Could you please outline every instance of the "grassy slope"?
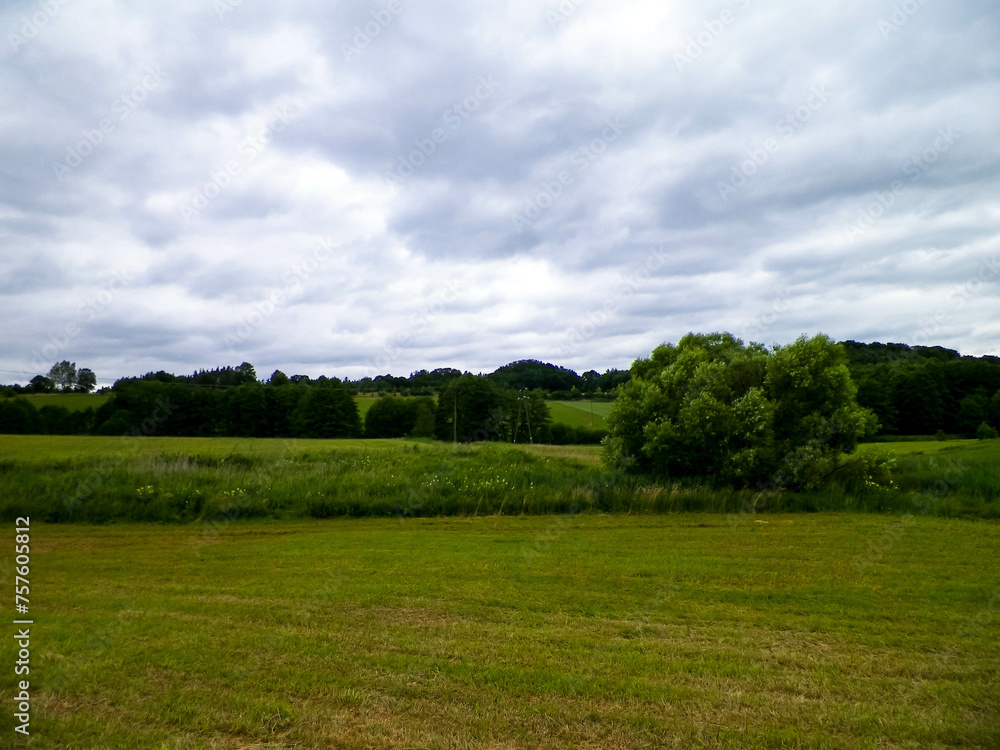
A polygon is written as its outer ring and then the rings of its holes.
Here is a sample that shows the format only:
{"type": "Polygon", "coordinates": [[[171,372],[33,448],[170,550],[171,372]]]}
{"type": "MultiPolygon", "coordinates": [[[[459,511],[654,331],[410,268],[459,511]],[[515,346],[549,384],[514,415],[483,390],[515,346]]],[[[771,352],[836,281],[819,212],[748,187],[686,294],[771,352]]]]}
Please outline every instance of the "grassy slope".
{"type": "Polygon", "coordinates": [[[610,413],[612,402],[571,401],[547,401],[553,423],[561,423],[574,427],[584,427],[590,429],[606,429],[605,417],[610,413]],[[591,405],[593,409],[593,415],[591,411],[591,405]]]}
{"type": "Polygon", "coordinates": [[[943,452],[956,452],[960,451],[965,455],[970,455],[984,453],[995,455],[1000,459],[1000,441],[956,440],[949,440],[941,441],[929,439],[917,441],[918,440],[875,443],[865,443],[860,446],[861,451],[890,453],[900,456],[906,455],[939,454],[943,452]]]}
{"type": "Polygon", "coordinates": [[[378,399],[377,397],[369,396],[355,396],[354,399],[358,409],[359,415],[363,424],[366,414],[371,407],[378,399]]]}
{"type": "Polygon", "coordinates": [[[110,394],[96,394],[56,393],[54,394],[32,394],[17,396],[31,402],[35,408],[39,409],[47,405],[63,407],[70,411],[82,411],[88,408],[98,409],[110,398],[110,394]]]}
{"type": "MultiPolygon", "coordinates": [[[[593,402],[593,416],[591,412],[591,401],[547,401],[553,423],[562,423],[572,427],[585,427],[593,429],[606,429],[605,419],[611,408],[611,402],[593,402]]],[[[358,407],[360,415],[363,421],[368,409],[377,401],[377,397],[367,396],[355,396],[355,401],[358,407]]]]}
{"type": "MultiPolygon", "coordinates": [[[[1000,745],[1000,568],[982,563],[1000,556],[996,524],[932,519],[900,520],[877,516],[820,514],[755,518],[731,525],[721,516],[431,519],[221,524],[207,531],[167,526],[32,526],[32,737],[38,747],[169,748],[319,747],[538,748],[994,748],[1000,745]]],[[[0,697],[11,698],[12,669],[0,671],[0,697]]],[[[13,737],[10,710],[0,712],[0,737],[13,737]]],[[[14,663],[13,641],[0,640],[0,662],[14,663]]],[[[1,579],[5,591],[13,586],[9,560],[1,579]]]]}

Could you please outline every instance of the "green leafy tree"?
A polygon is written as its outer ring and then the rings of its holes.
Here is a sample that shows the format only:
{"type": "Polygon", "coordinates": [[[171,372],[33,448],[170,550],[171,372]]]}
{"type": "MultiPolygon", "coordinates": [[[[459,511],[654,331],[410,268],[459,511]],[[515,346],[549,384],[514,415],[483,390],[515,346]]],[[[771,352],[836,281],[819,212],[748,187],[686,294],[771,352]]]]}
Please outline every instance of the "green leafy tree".
{"type": "Polygon", "coordinates": [[[989,419],[990,400],[984,394],[974,394],[961,399],[956,417],[956,428],[959,432],[970,434],[976,432],[981,423],[986,423],[989,419]]]}
{"type": "Polygon", "coordinates": [[[95,373],[90,368],[81,368],[77,373],[77,378],[75,390],[82,393],[89,393],[95,389],[97,381],[95,373]]]}
{"type": "Polygon", "coordinates": [[[998,430],[984,421],[978,427],[976,431],[976,435],[979,440],[986,440],[997,439],[1000,434],[998,430]]]}
{"type": "Polygon", "coordinates": [[[503,392],[488,379],[467,374],[450,382],[439,395],[435,417],[435,437],[440,440],[449,441],[456,439],[461,442],[497,439],[498,429],[496,411],[504,406],[503,392]]]}
{"type": "Polygon", "coordinates": [[[536,360],[522,360],[502,366],[486,377],[502,388],[519,390],[530,389],[541,389],[551,391],[560,391],[567,390],[580,384],[581,380],[579,375],[575,372],[552,364],[540,362],[536,360]]]}
{"type": "Polygon", "coordinates": [[[989,404],[989,422],[996,427],[1000,427],[1000,389],[991,398],[989,404]]]}
{"type": "Polygon", "coordinates": [[[29,381],[30,390],[35,393],[50,393],[54,391],[56,386],[54,381],[50,378],[41,375],[37,375],[29,381]]]}
{"type": "Polygon", "coordinates": [[[77,382],[77,372],[75,363],[71,363],[65,360],[53,365],[49,372],[48,376],[56,385],[63,392],[72,391],[77,382]]]}
{"type": "Polygon", "coordinates": [[[245,361],[235,369],[238,384],[257,383],[257,378],[255,369],[251,363],[245,361]]]}
{"type": "Polygon", "coordinates": [[[270,428],[265,390],[259,383],[242,385],[224,392],[224,401],[223,412],[226,418],[226,434],[242,437],[271,437],[273,433],[270,428]]]}
{"type": "Polygon", "coordinates": [[[896,425],[898,433],[904,435],[932,435],[945,424],[946,418],[945,387],[943,374],[944,366],[936,359],[929,359],[919,363],[909,363],[896,369],[893,384],[893,399],[897,416],[896,425]]]}
{"type": "Polygon", "coordinates": [[[530,391],[510,392],[511,403],[506,407],[513,415],[509,440],[513,442],[524,443],[528,442],[541,443],[549,442],[551,438],[551,416],[542,392],[537,390],[530,391]]]}
{"type": "Polygon", "coordinates": [[[295,435],[308,438],[342,438],[361,437],[362,428],[357,406],[350,392],[337,380],[327,380],[321,385],[316,385],[308,390],[299,403],[293,419],[293,429],[295,435]]]}
{"type": "Polygon", "coordinates": [[[688,334],[676,345],[657,346],[650,358],[637,360],[632,367],[632,378],[622,387],[608,420],[610,434],[605,442],[606,456],[612,463],[644,473],[670,477],[704,476],[721,483],[749,486],[779,479],[781,484],[798,487],[813,486],[837,469],[839,457],[854,450],[860,437],[873,433],[878,423],[871,411],[858,407],[843,348],[821,335],[769,351],[757,344],[747,345],[727,333],[702,335],[688,334]]]}
{"type": "MultiPolygon", "coordinates": [[[[365,418],[365,436],[371,438],[398,438],[413,435],[421,411],[430,413],[433,424],[433,400],[427,397],[419,398],[404,398],[393,396],[382,396],[370,407],[365,418]]],[[[421,425],[421,432],[426,434],[426,425],[421,425]]]]}
{"type": "Polygon", "coordinates": [[[291,382],[288,376],[280,370],[275,370],[269,378],[268,383],[271,386],[280,386],[287,385],[291,382]]]}
{"type": "Polygon", "coordinates": [[[17,398],[0,400],[0,434],[39,434],[44,432],[44,426],[38,412],[32,404],[25,399],[17,398]]]}
{"type": "Polygon", "coordinates": [[[413,427],[410,433],[410,437],[434,437],[435,431],[435,405],[433,399],[429,398],[421,398],[417,408],[413,427]]]}

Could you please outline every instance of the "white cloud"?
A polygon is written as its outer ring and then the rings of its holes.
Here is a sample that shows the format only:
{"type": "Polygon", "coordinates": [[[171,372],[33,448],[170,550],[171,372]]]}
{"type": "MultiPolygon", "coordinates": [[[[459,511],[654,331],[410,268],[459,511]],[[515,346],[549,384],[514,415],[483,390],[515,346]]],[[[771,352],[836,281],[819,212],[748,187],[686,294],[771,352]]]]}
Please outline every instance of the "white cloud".
{"type": "MultiPolygon", "coordinates": [[[[878,27],[893,5],[850,2],[809,8],[790,2],[588,2],[424,5],[404,2],[351,61],[342,52],[379,8],[298,2],[273,7],[241,3],[220,19],[210,3],[193,0],[161,8],[124,7],[111,1],[65,6],[29,41],[0,55],[0,216],[0,348],[7,371],[29,371],[50,341],[67,339],[58,352],[109,378],[163,368],[181,371],[251,360],[259,369],[359,377],[381,355],[392,373],[448,365],[479,372],[528,356],[582,369],[624,366],[656,344],[696,330],[728,330],[772,344],[821,330],[835,337],[939,344],[973,354],[996,353],[996,279],[963,298],[961,289],[1000,249],[1000,139],[998,23],[989,3],[929,4],[885,40],[878,27]],[[52,168],[110,117],[100,142],[60,182],[52,168]],[[633,294],[615,292],[659,247],[663,260],[633,294]],[[81,313],[124,267],[133,279],[93,313],[81,313]],[[400,158],[411,159],[412,173],[395,192],[385,180],[400,158]],[[300,269],[321,240],[337,247],[307,274],[300,269]],[[233,346],[233,332],[256,312],[262,318],[233,346]],[[284,297],[265,317],[258,310],[277,289],[284,297]],[[942,130],[955,132],[954,142],[933,152],[942,130]],[[604,137],[609,120],[623,125],[613,140],[604,137]],[[519,226],[510,218],[531,208],[535,215],[519,226]],[[415,158],[438,128],[445,135],[415,158]],[[718,184],[742,183],[723,196],[718,184]],[[152,86],[150,65],[164,75],[152,86]]],[[[19,1],[0,10],[0,36],[18,31],[31,4],[19,1]]]]}

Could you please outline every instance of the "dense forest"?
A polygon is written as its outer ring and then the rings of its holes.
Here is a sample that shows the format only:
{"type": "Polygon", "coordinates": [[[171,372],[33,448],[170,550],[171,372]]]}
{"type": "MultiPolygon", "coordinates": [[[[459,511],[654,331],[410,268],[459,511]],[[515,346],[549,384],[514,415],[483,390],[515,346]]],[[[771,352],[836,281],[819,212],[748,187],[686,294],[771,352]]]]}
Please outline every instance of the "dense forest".
{"type": "MultiPolygon", "coordinates": [[[[250,363],[178,375],[162,371],[119,380],[109,390],[113,397],[99,408],[74,411],[53,404],[37,408],[19,394],[84,391],[79,382],[90,384],[94,374],[84,368],[85,381],[37,375],[28,386],[0,386],[0,433],[286,437],[436,437],[442,440],[502,440],[514,442],[597,442],[604,431],[570,430],[552,424],[545,401],[581,399],[612,400],[631,372],[619,370],[577,372],[535,360],[524,360],[504,365],[491,373],[475,375],[450,368],[417,371],[406,377],[385,375],[353,381],[274,372],[261,381],[250,363]],[[355,395],[381,395],[362,421],[355,403],[355,395]]],[[[1000,356],[968,357],[944,348],[843,341],[860,405],[876,412],[882,435],[975,435],[982,424],[1000,429],[1000,356]]],[[[59,363],[49,375],[60,375],[68,363],[59,363]]]]}
{"type": "Polygon", "coordinates": [[[849,359],[852,377],[858,389],[857,403],[873,410],[878,417],[882,433],[888,435],[933,435],[937,433],[973,435],[982,422],[1000,429],[1000,356],[964,357],[955,351],[938,347],[911,347],[901,344],[865,344],[849,341],[843,344],[849,359]]]}

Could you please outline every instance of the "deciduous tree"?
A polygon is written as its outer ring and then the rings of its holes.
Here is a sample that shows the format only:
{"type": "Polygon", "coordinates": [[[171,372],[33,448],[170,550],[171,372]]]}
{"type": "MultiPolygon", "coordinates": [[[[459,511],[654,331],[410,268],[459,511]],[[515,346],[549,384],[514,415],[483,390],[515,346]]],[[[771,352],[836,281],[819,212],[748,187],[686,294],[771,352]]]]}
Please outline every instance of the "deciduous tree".
{"type": "Polygon", "coordinates": [[[697,476],[742,487],[776,480],[789,486],[813,486],[837,468],[839,457],[854,450],[860,437],[874,432],[877,424],[871,411],[858,407],[843,348],[826,337],[801,338],[793,344],[770,351],[757,344],[747,345],[727,333],[702,335],[688,334],[676,345],[657,346],[650,358],[635,361],[630,382],[623,385],[608,420],[610,433],[605,445],[609,460],[641,472],[672,477],[697,476]]]}

